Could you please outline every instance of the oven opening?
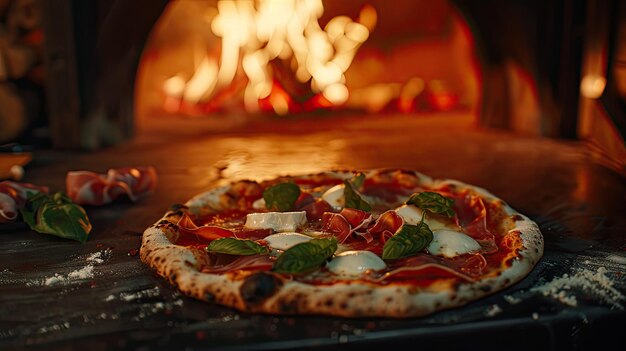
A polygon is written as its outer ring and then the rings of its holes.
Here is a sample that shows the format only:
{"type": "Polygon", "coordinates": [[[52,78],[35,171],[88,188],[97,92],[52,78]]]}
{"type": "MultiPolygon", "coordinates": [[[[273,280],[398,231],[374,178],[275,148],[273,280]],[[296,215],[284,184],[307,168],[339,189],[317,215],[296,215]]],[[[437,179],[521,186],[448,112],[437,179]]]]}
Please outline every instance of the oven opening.
{"type": "Polygon", "coordinates": [[[475,41],[468,24],[458,9],[447,1],[398,1],[392,6],[381,0],[344,2],[296,1],[271,1],[242,2],[224,1],[211,2],[181,1],[169,3],[154,26],[142,54],[137,74],[135,93],[135,118],[139,130],[154,129],[184,119],[201,119],[208,129],[221,130],[244,127],[252,122],[279,123],[287,119],[325,119],[329,116],[388,117],[403,115],[414,119],[429,116],[451,120],[476,121],[480,107],[481,91],[481,70],[475,41]]]}

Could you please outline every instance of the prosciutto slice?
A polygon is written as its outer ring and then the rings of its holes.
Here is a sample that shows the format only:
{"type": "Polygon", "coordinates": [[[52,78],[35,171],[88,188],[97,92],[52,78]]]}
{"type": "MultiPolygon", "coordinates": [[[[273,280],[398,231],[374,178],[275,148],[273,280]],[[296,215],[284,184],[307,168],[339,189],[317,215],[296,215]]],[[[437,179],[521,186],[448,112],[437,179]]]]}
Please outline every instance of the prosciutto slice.
{"type": "Polygon", "coordinates": [[[241,228],[228,229],[214,225],[204,225],[198,226],[189,215],[185,213],[179,220],[177,224],[183,236],[178,240],[177,244],[182,245],[198,245],[207,244],[214,240],[227,237],[232,237],[241,239],[258,240],[265,238],[272,233],[272,229],[262,229],[248,230],[241,228]],[[195,236],[191,238],[184,236],[185,234],[195,236]]]}
{"type": "Polygon", "coordinates": [[[360,237],[369,243],[373,240],[373,236],[364,229],[372,220],[372,215],[369,213],[361,210],[349,208],[343,208],[340,213],[326,212],[323,214],[322,219],[323,224],[322,231],[325,232],[332,233],[337,239],[339,243],[344,243],[352,238],[352,234],[356,234],[356,237],[360,237]]]}
{"type": "Polygon", "coordinates": [[[480,276],[487,265],[487,261],[482,254],[471,254],[461,255],[451,259],[434,256],[423,253],[418,253],[417,255],[395,261],[388,272],[378,279],[381,280],[412,280],[414,279],[427,281],[431,279],[436,280],[437,278],[455,276],[467,281],[473,281],[480,276]]]}
{"type": "Polygon", "coordinates": [[[329,212],[333,210],[332,206],[322,199],[312,199],[313,200],[306,202],[296,202],[295,209],[301,211],[306,211],[307,219],[310,221],[318,220],[322,219],[325,212],[329,212]]]}
{"type": "Polygon", "coordinates": [[[345,217],[340,214],[336,213],[329,212],[325,212],[322,217],[323,225],[322,230],[323,232],[332,233],[337,239],[339,243],[344,243],[348,238],[351,232],[351,228],[350,224],[345,217]]]}
{"type": "Polygon", "coordinates": [[[454,198],[455,202],[453,207],[456,214],[455,219],[458,225],[462,227],[464,232],[478,242],[482,246],[481,253],[492,253],[498,250],[493,232],[489,227],[488,222],[488,211],[483,199],[478,196],[468,194],[463,195],[448,195],[454,198]]]}
{"type": "Polygon", "coordinates": [[[200,239],[200,238],[204,239],[208,241],[207,243],[213,240],[226,237],[234,237],[234,233],[232,231],[216,226],[210,226],[206,225],[202,226],[197,226],[189,216],[185,213],[180,219],[177,224],[181,230],[195,235],[200,239]]]}
{"type": "Polygon", "coordinates": [[[201,272],[208,273],[218,274],[242,270],[248,270],[263,271],[270,270],[274,264],[268,255],[251,255],[249,256],[241,256],[226,264],[218,264],[211,266],[204,267],[201,272]]]}
{"type": "Polygon", "coordinates": [[[2,181],[0,184],[0,223],[14,222],[18,215],[18,211],[23,208],[29,193],[40,193],[38,192],[48,193],[49,189],[44,186],[38,186],[28,183],[21,183],[10,181],[2,181]]]}
{"type": "Polygon", "coordinates": [[[377,237],[383,243],[392,236],[404,224],[404,220],[393,210],[389,210],[380,215],[380,216],[372,227],[367,230],[373,237],[377,237]]]}
{"type": "Polygon", "coordinates": [[[353,230],[355,230],[363,226],[368,224],[371,220],[372,215],[368,212],[356,209],[348,208],[343,208],[340,213],[348,222],[351,226],[353,230]]]}
{"type": "Polygon", "coordinates": [[[157,174],[154,167],[149,166],[147,167],[129,167],[113,169],[109,169],[106,174],[100,174],[88,171],[71,171],[67,173],[66,180],[66,187],[68,195],[74,202],[83,205],[93,205],[98,206],[110,203],[123,195],[128,196],[132,201],[136,201],[140,198],[149,194],[155,189],[157,181],[157,174]]]}

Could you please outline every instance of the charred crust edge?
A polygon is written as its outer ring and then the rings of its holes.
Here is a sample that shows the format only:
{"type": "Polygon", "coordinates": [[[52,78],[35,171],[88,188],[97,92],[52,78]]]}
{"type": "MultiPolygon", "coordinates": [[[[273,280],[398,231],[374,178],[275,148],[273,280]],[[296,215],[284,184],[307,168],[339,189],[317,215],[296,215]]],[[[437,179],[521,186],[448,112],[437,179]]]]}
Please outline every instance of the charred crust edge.
{"type": "Polygon", "coordinates": [[[281,279],[279,279],[276,275],[263,272],[259,272],[246,277],[239,289],[240,295],[246,305],[256,305],[260,304],[268,298],[275,294],[283,284],[281,279]]]}

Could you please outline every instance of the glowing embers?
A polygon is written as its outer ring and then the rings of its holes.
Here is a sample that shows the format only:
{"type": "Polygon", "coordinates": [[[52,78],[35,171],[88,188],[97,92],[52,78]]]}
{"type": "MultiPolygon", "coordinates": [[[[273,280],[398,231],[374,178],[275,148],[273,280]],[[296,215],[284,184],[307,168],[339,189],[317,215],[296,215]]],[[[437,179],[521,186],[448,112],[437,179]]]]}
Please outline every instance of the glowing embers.
{"type": "Polygon", "coordinates": [[[174,112],[185,106],[202,106],[203,111],[208,112],[222,109],[221,101],[235,97],[242,101],[246,111],[272,111],[281,115],[289,113],[315,110],[321,107],[330,107],[344,104],[349,96],[345,73],[350,66],[360,46],[367,40],[377,21],[377,14],[373,7],[367,5],[361,10],[357,22],[345,16],[338,16],[331,19],[322,30],[318,21],[324,10],[321,0],[296,0],[274,1],[269,0],[243,1],[222,0],[217,2],[217,12],[210,21],[210,30],[222,40],[218,56],[215,50],[205,50],[190,79],[186,80],[182,72],[167,79],[162,88],[166,96],[164,108],[169,112],[174,112]]]}

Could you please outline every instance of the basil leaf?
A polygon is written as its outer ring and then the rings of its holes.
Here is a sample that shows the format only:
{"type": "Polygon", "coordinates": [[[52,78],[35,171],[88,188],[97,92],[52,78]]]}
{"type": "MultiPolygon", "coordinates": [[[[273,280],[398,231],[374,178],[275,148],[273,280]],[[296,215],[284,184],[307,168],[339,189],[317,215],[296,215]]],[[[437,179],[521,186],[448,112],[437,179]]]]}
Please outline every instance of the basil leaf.
{"type": "Polygon", "coordinates": [[[212,241],[206,249],[206,251],[226,254],[237,255],[269,254],[269,249],[265,246],[261,245],[254,241],[246,239],[228,238],[220,238],[212,241]]]}
{"type": "Polygon", "coordinates": [[[417,225],[409,225],[405,224],[390,238],[386,242],[383,248],[382,258],[386,260],[389,259],[396,259],[413,255],[425,249],[433,239],[433,234],[429,227],[423,220],[417,225]]]}
{"type": "Polygon", "coordinates": [[[65,194],[59,192],[51,195],[40,193],[28,197],[23,210],[21,210],[24,221],[29,225],[31,229],[40,233],[49,234],[78,241],[84,243],[87,239],[92,227],[85,211],[82,207],[72,202],[65,194]]]}
{"type": "Polygon", "coordinates": [[[454,203],[453,199],[445,197],[437,193],[433,192],[423,192],[421,193],[412,195],[406,203],[407,204],[412,204],[424,210],[427,210],[433,213],[440,214],[444,214],[450,217],[454,217],[455,213],[452,207],[454,203]]]}
{"type": "Polygon", "coordinates": [[[296,245],[288,249],[281,254],[274,263],[273,270],[279,273],[286,273],[290,274],[307,273],[316,270],[334,254],[337,249],[337,240],[334,238],[318,238],[302,243],[296,245]]]}
{"type": "Polygon", "coordinates": [[[268,187],[263,193],[263,198],[265,202],[267,210],[282,211],[280,212],[288,211],[292,209],[301,192],[299,186],[292,182],[284,182],[268,187]]]}
{"type": "Polygon", "coordinates": [[[365,178],[365,174],[361,172],[358,172],[350,181],[351,185],[352,184],[354,188],[359,189],[363,185],[365,178]]]}
{"type": "Polygon", "coordinates": [[[361,197],[354,189],[352,184],[348,181],[344,179],[344,183],[345,187],[344,189],[345,207],[348,208],[352,208],[362,210],[368,212],[372,210],[371,205],[361,198],[361,197]]]}

